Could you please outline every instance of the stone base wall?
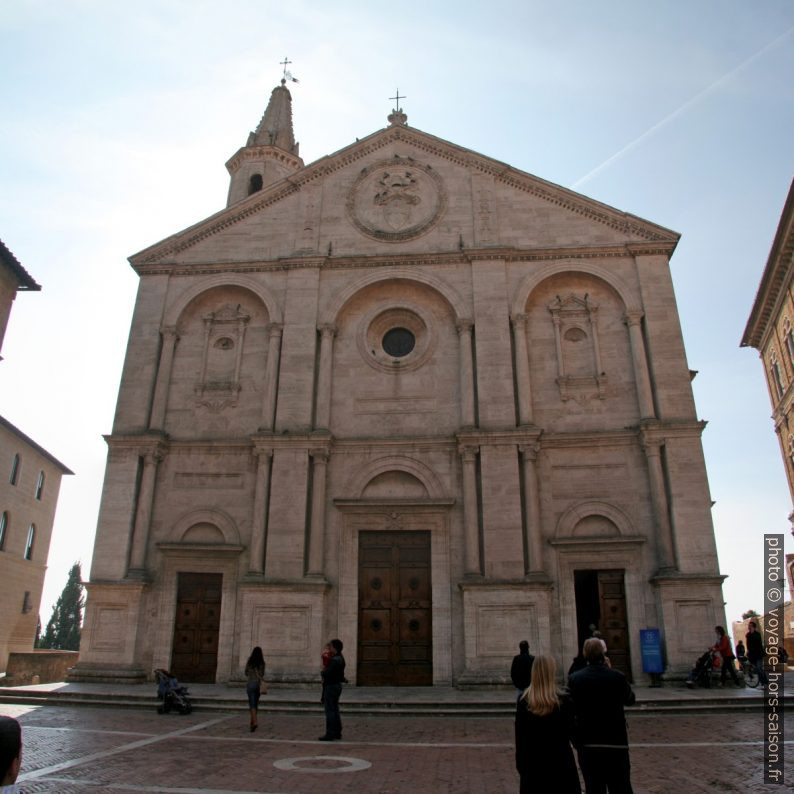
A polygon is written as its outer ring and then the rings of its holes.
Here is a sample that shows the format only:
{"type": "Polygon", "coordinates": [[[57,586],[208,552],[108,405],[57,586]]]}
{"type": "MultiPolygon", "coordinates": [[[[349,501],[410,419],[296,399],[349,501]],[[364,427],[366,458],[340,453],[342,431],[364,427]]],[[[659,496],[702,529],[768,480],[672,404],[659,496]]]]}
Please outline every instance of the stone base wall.
{"type": "Polygon", "coordinates": [[[15,686],[42,683],[61,682],[66,680],[68,670],[76,664],[79,658],[79,652],[75,651],[53,650],[36,650],[28,652],[13,652],[9,655],[6,672],[5,686],[15,686]]]}

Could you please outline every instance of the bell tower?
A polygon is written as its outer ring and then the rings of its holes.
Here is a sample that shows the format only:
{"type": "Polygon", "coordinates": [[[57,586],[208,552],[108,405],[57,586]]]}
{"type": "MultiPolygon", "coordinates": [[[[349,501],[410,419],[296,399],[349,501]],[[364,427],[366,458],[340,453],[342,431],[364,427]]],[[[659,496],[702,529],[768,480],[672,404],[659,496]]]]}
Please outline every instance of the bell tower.
{"type": "Polygon", "coordinates": [[[266,109],[255,131],[249,134],[246,145],[238,150],[225,165],[231,176],[227,207],[272,184],[303,167],[304,163],[299,156],[299,146],[294,137],[292,119],[292,97],[286,86],[286,75],[273,90],[266,109]]]}

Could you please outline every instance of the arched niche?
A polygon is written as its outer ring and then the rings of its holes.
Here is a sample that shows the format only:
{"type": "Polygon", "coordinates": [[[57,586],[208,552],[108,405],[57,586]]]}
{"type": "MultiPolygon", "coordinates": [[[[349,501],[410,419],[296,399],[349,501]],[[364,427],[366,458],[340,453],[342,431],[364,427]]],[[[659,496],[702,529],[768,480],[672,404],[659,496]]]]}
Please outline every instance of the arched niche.
{"type": "Polygon", "coordinates": [[[349,499],[386,498],[385,492],[397,488],[401,482],[411,492],[400,498],[417,498],[419,489],[423,489],[424,493],[420,498],[443,499],[446,495],[438,477],[427,465],[406,456],[389,456],[372,461],[354,473],[347,483],[344,492],[349,499]]]}
{"type": "Polygon", "coordinates": [[[559,540],[566,539],[583,540],[587,538],[600,538],[617,540],[634,535],[632,523],[626,514],[615,506],[605,502],[597,501],[587,501],[571,506],[560,517],[557,523],[555,538],[559,540]]]}
{"type": "Polygon", "coordinates": [[[169,543],[174,544],[193,545],[198,544],[203,545],[210,544],[215,545],[240,546],[240,536],[233,519],[225,513],[216,509],[202,509],[189,512],[175,522],[168,536],[169,543]]]}

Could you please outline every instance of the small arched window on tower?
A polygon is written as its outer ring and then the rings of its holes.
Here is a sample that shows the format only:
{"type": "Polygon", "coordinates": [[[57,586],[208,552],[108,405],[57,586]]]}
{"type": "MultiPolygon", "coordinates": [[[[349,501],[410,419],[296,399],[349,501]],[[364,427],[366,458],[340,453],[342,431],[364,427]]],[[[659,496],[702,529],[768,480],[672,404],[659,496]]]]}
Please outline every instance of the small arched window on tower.
{"type": "Polygon", "coordinates": [[[5,510],[0,517],[0,551],[4,550],[5,539],[9,520],[8,514],[5,510]]]}
{"type": "Polygon", "coordinates": [[[249,196],[256,192],[260,191],[263,186],[263,178],[261,174],[255,173],[250,177],[248,194],[249,196]]]}
{"type": "Polygon", "coordinates": [[[788,317],[785,318],[783,327],[784,333],[784,341],[792,368],[794,369],[794,333],[792,330],[791,323],[788,317]]]}
{"type": "Polygon", "coordinates": [[[19,475],[21,466],[21,462],[19,454],[15,454],[12,463],[10,478],[10,485],[16,485],[18,480],[19,475]]]}
{"type": "Polygon", "coordinates": [[[38,476],[35,492],[35,499],[41,501],[42,497],[45,479],[45,475],[42,469],[38,476]]]}
{"type": "Polygon", "coordinates": [[[36,529],[35,524],[31,523],[29,527],[25,548],[24,557],[25,560],[32,560],[36,529]]]}
{"type": "Polygon", "coordinates": [[[772,381],[774,385],[775,394],[778,399],[782,398],[784,391],[780,368],[779,362],[775,350],[770,355],[770,373],[772,381]]]}
{"type": "Polygon", "coordinates": [[[787,451],[788,449],[788,457],[792,470],[794,470],[794,435],[789,435],[788,438],[787,451]]]}

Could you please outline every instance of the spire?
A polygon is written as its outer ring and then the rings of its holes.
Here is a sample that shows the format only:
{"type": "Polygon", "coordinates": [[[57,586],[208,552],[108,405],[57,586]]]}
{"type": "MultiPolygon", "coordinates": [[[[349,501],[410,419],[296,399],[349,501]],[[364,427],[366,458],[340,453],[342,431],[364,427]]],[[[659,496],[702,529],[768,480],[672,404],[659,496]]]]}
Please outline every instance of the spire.
{"type": "Polygon", "coordinates": [[[299,146],[294,139],[292,116],[292,97],[286,86],[287,80],[298,82],[285,68],[284,75],[280,84],[273,89],[266,109],[255,131],[250,133],[246,143],[226,164],[231,177],[227,206],[246,198],[302,168],[304,164],[299,155],[299,146]]]}
{"type": "Polygon", "coordinates": [[[285,84],[287,80],[283,78],[280,85],[273,89],[268,105],[254,133],[249,136],[247,146],[275,146],[297,156],[299,147],[294,138],[292,118],[292,97],[285,84]]]}
{"type": "Polygon", "coordinates": [[[388,99],[396,101],[396,107],[392,109],[392,113],[386,118],[392,126],[407,126],[407,115],[405,114],[400,106],[400,99],[406,99],[407,97],[399,94],[399,87],[396,92],[396,96],[388,99]]]}

